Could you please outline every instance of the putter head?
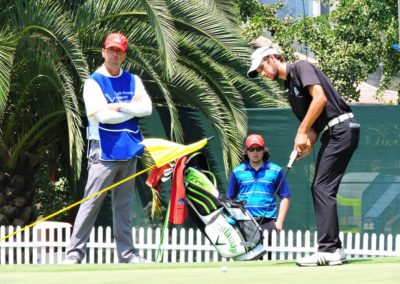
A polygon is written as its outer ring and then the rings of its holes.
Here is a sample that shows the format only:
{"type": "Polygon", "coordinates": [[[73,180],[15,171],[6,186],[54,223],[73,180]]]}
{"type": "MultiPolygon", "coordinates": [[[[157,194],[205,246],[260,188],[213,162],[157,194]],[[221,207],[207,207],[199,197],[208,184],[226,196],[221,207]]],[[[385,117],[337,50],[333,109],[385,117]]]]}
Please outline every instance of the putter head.
{"type": "Polygon", "coordinates": [[[257,245],[255,243],[251,242],[241,242],[240,245],[247,247],[254,247],[257,245]]]}

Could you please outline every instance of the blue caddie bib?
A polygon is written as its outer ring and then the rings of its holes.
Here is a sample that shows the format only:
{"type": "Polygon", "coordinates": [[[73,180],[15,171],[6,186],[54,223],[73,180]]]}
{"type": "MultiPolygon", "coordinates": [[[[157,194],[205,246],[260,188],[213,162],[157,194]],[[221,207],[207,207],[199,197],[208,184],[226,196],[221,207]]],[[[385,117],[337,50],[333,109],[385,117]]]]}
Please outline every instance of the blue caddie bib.
{"type": "MultiPolygon", "coordinates": [[[[142,138],[139,128],[137,118],[133,118],[122,123],[116,124],[107,124],[99,123],[99,131],[101,154],[101,160],[128,160],[134,157],[141,157],[145,147],[141,144],[142,138]]],[[[92,74],[89,78],[95,80],[99,85],[108,103],[125,102],[130,102],[135,94],[135,82],[134,75],[124,71],[120,77],[108,77],[96,72],[92,74]]]]}

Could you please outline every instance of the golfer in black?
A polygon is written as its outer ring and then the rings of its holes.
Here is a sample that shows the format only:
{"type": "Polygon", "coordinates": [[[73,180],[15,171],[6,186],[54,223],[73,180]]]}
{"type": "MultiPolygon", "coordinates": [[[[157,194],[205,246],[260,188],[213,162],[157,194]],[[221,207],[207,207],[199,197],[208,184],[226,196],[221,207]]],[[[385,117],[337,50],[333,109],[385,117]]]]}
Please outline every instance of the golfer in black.
{"type": "Polygon", "coordinates": [[[358,146],[360,126],[356,121],[350,108],[340,96],[332,84],[322,71],[307,61],[298,61],[294,63],[287,63],[274,47],[260,47],[251,55],[251,66],[248,72],[249,78],[254,78],[259,74],[272,80],[285,79],[285,86],[289,94],[289,99],[293,112],[301,122],[294,143],[294,147],[298,153],[300,158],[309,154],[319,135],[322,146],[319,151],[316,166],[314,180],[312,184],[312,193],[314,202],[318,240],[318,252],[297,260],[297,266],[338,265],[346,261],[346,256],[339,238],[339,231],[336,202],[336,196],[340,182],[353,153],[358,146]]]}

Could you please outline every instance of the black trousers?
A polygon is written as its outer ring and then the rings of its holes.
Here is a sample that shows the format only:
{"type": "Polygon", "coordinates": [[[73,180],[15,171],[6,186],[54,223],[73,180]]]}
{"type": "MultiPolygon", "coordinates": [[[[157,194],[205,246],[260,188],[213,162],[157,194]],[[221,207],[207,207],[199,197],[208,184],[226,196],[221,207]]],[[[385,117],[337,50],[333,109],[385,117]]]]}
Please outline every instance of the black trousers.
{"type": "MultiPolygon", "coordinates": [[[[257,220],[263,233],[264,236],[264,231],[267,230],[268,232],[268,245],[271,246],[272,244],[272,238],[271,240],[272,235],[272,231],[277,229],[276,228],[275,223],[275,219],[271,218],[264,218],[263,222],[261,223],[260,221],[262,220],[257,220]]],[[[271,260],[272,253],[269,250],[268,253],[268,260],[271,260]]]]}
{"type": "Polygon", "coordinates": [[[359,124],[352,118],[336,125],[330,128],[323,133],[320,140],[322,145],[318,155],[315,172],[314,180],[312,186],[312,193],[316,218],[317,237],[318,245],[318,251],[323,252],[334,252],[337,248],[341,248],[342,244],[339,238],[339,228],[337,212],[337,201],[336,197],[339,187],[339,185],[352,156],[358,146],[360,131],[359,124]]]}

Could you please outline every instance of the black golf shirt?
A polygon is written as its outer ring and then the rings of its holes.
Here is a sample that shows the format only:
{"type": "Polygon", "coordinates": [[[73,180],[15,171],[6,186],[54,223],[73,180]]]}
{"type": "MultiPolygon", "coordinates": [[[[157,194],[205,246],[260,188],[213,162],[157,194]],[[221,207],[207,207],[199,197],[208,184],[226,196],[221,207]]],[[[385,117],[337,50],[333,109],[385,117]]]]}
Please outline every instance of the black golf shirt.
{"type": "Polygon", "coordinates": [[[321,85],[327,99],[327,102],[322,112],[311,127],[319,134],[330,120],[342,114],[351,112],[350,108],[340,96],[330,81],[322,71],[310,63],[304,60],[293,63],[288,63],[286,68],[287,76],[285,83],[286,90],[289,92],[289,101],[293,111],[297,118],[301,121],[303,120],[308,110],[312,100],[312,97],[307,88],[310,85],[321,85]]]}

